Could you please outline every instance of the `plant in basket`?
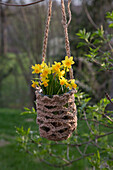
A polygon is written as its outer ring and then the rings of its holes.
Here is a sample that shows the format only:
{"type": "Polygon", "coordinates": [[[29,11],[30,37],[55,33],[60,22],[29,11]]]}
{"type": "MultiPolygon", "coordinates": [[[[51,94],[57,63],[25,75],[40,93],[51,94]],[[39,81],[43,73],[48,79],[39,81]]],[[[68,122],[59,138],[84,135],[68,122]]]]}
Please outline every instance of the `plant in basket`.
{"type": "Polygon", "coordinates": [[[64,140],[68,138],[76,128],[77,126],[77,112],[76,108],[74,95],[77,84],[76,86],[75,81],[73,78],[73,71],[71,67],[73,63],[74,65],[73,57],[70,57],[70,47],[68,35],[68,27],[71,20],[71,16],[70,5],[71,1],[69,1],[68,8],[69,18],[70,18],[68,23],[67,24],[66,16],[64,0],[61,0],[62,18],[62,22],[64,30],[65,36],[65,44],[66,52],[67,56],[64,58],[66,59],[61,62],[55,62],[51,67],[49,63],[48,65],[44,62],[46,57],[46,52],[48,39],[49,27],[51,18],[52,10],[52,0],[49,0],[48,9],[47,22],[46,22],[44,39],[43,43],[42,58],[42,64],[35,64],[35,66],[32,66],[33,72],[31,73],[36,74],[35,81],[33,79],[32,83],[32,87],[37,88],[36,93],[36,98],[37,118],[37,122],[39,126],[39,128],[40,136],[44,137],[50,140],[57,141],[64,140]],[[69,71],[70,79],[70,80],[67,79],[67,75],[69,71]]]}
{"type": "Polygon", "coordinates": [[[76,106],[74,102],[74,96],[75,90],[77,86],[74,79],[67,80],[67,76],[72,65],[74,64],[73,57],[68,58],[68,56],[66,56],[64,61],[60,62],[55,62],[51,67],[49,62],[48,66],[44,61],[40,64],[35,64],[35,66],[32,66],[33,72],[32,70],[32,74],[35,74],[36,76],[32,82],[32,87],[36,89],[36,104],[38,116],[37,117],[37,123],[39,124],[39,128],[40,134],[41,136],[47,138],[47,139],[57,141],[67,139],[72,133],[76,128],[77,124],[76,110],[76,106]]]}
{"type": "Polygon", "coordinates": [[[77,85],[75,83],[75,79],[67,80],[66,78],[70,68],[71,68],[71,65],[74,64],[73,57],[68,58],[66,55],[65,60],[63,60],[61,64],[61,62],[54,62],[54,64],[52,66],[48,65],[43,61],[42,64],[35,64],[35,66],[32,66],[33,72],[32,70],[32,74],[36,74],[36,76],[39,75],[39,76],[35,78],[34,77],[35,81],[32,81],[32,87],[37,88],[35,87],[39,87],[39,89],[41,89],[43,94],[46,95],[50,96],[58,94],[56,95],[58,95],[66,93],[73,89],[76,89],[77,85]]]}

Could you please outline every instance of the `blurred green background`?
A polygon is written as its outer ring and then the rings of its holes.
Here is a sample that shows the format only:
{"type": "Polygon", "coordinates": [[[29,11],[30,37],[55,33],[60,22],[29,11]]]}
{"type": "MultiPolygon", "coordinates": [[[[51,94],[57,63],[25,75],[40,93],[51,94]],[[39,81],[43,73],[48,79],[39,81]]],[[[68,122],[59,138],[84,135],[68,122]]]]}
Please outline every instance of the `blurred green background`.
{"type": "MultiPolygon", "coordinates": [[[[28,155],[23,154],[21,151],[17,151],[17,144],[15,144],[16,132],[16,126],[25,126],[26,128],[30,126],[36,130],[37,130],[37,125],[30,119],[20,116],[20,114],[24,107],[28,107],[30,108],[34,106],[35,96],[35,90],[31,86],[32,73],[31,66],[37,63],[41,63],[43,39],[44,36],[45,24],[47,13],[47,6],[48,0],[47,0],[36,5],[24,8],[11,7],[0,5],[0,170],[16,170],[49,169],[54,169],[39,162],[37,167],[37,161],[35,161],[28,155]]],[[[112,98],[113,96],[113,73],[105,71],[99,71],[99,66],[86,60],[84,53],[88,51],[87,47],[82,48],[78,48],[78,44],[80,41],[79,37],[75,34],[81,29],[85,28],[88,32],[92,32],[96,30],[94,25],[97,25],[99,29],[103,24],[104,30],[112,32],[113,30],[109,30],[109,29],[106,23],[106,12],[110,12],[113,8],[113,4],[112,0],[90,0],[82,1],[72,0],[71,8],[72,12],[72,20],[69,26],[69,36],[71,49],[71,53],[74,58],[75,63],[73,67],[74,72],[74,76],[78,85],[80,90],[82,90],[87,93],[92,97],[92,103],[98,102],[101,98],[105,96],[105,90],[109,93],[112,98]],[[90,19],[94,20],[94,24],[92,24],[90,19]],[[87,18],[89,13],[91,18],[87,18]]],[[[60,1],[54,0],[53,3],[53,11],[51,23],[48,43],[46,63],[47,62],[53,63],[55,61],[60,61],[64,58],[66,54],[65,49],[65,42],[63,29],[61,21],[61,14],[60,1]]],[[[75,169],[75,168],[83,170],[89,170],[87,161],[79,162],[70,169],[75,169]]],[[[13,3],[19,3],[24,4],[33,1],[22,0],[18,1],[10,0],[0,0],[0,2],[13,3]]],[[[66,8],[67,6],[67,1],[65,0],[66,8]]]]}
{"type": "MultiPolygon", "coordinates": [[[[34,91],[31,87],[31,81],[32,77],[31,72],[31,66],[37,63],[41,63],[42,47],[44,34],[45,24],[47,13],[47,1],[25,8],[10,7],[6,6],[0,6],[0,71],[0,107],[17,108],[21,109],[25,106],[32,107],[35,98],[34,91]]],[[[99,68],[97,64],[90,63],[85,59],[84,54],[87,50],[87,48],[76,48],[80,40],[76,34],[79,30],[85,28],[86,30],[91,32],[95,30],[94,26],[90,22],[87,16],[86,7],[95,24],[99,27],[103,24],[105,31],[109,30],[106,23],[106,12],[112,10],[112,0],[107,1],[105,0],[101,0],[98,2],[95,0],[86,1],[85,7],[83,1],[75,1],[73,0],[71,5],[72,15],[72,19],[71,23],[69,27],[69,34],[71,50],[71,53],[74,58],[75,64],[73,67],[74,71],[74,75],[76,80],[79,87],[88,93],[93,97],[94,101],[98,101],[104,94],[104,90],[107,89],[110,93],[112,98],[112,74],[107,74],[109,73],[103,71],[99,72],[99,68]]],[[[52,63],[55,61],[60,61],[64,58],[66,54],[65,49],[63,28],[61,22],[61,16],[60,1],[53,1],[53,8],[52,21],[51,21],[49,37],[46,61],[52,63]]],[[[29,1],[20,1],[20,3],[26,3],[29,1]]],[[[15,3],[13,0],[11,1],[7,1],[5,2],[15,3]]],[[[64,2],[67,3],[67,1],[64,2]]]]}

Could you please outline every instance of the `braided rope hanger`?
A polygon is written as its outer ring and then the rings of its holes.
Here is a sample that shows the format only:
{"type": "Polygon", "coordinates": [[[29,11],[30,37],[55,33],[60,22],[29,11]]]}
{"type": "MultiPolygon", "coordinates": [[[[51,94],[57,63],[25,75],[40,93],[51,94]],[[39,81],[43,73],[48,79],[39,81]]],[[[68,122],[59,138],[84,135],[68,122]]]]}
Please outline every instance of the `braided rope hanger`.
{"type": "MultiPolygon", "coordinates": [[[[67,21],[65,7],[64,0],[61,0],[61,4],[62,16],[62,22],[64,30],[65,38],[65,43],[66,53],[69,58],[70,58],[71,54],[70,50],[70,46],[68,34],[68,27],[71,21],[71,12],[70,8],[71,0],[68,0],[68,6],[69,20],[67,24],[67,21]]],[[[46,23],[45,30],[43,45],[42,56],[42,62],[45,61],[47,48],[48,39],[49,29],[51,19],[52,11],[52,0],[49,0],[48,10],[48,14],[46,23]]],[[[73,71],[72,67],[69,71],[70,77],[70,79],[73,79],[73,71]]]]}
{"type": "Polygon", "coordinates": [[[44,39],[43,44],[42,57],[42,62],[45,61],[47,48],[48,39],[49,29],[50,22],[52,13],[52,0],[49,0],[48,10],[48,14],[45,28],[44,39]]]}

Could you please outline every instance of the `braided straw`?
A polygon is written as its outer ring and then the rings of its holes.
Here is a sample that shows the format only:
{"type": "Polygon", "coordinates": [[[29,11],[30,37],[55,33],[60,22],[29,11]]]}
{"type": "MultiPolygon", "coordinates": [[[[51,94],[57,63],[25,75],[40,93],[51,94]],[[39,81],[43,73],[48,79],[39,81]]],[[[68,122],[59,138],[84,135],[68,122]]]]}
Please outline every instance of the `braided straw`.
{"type": "Polygon", "coordinates": [[[47,44],[48,40],[49,28],[51,18],[52,10],[52,0],[49,0],[48,13],[46,25],[45,30],[44,39],[43,44],[42,57],[42,62],[45,61],[46,56],[47,44]]]}
{"type": "Polygon", "coordinates": [[[51,98],[50,98],[47,96],[43,96],[38,92],[36,90],[36,100],[37,114],[38,112],[37,119],[37,123],[39,126],[39,128],[40,136],[44,137],[50,140],[57,141],[65,140],[70,137],[72,133],[77,127],[77,111],[75,103],[74,91],[72,91],[69,93],[64,93],[63,95],[59,96],[60,95],[55,95],[51,98]]]}
{"type": "Polygon", "coordinates": [[[68,8],[69,20],[67,26],[68,27],[70,23],[72,18],[71,13],[70,7],[71,3],[72,0],[68,0],[68,8]]]}
{"type": "MultiPolygon", "coordinates": [[[[49,96],[44,95],[37,90],[36,93],[36,98],[37,118],[37,124],[39,125],[39,129],[40,135],[41,136],[53,141],[60,141],[65,140],[70,137],[72,133],[77,127],[77,111],[75,103],[75,99],[74,95],[75,91],[73,90],[68,93],[64,93],[63,95],[53,95],[51,99],[49,96]]],[[[65,37],[65,45],[67,56],[70,57],[70,47],[68,35],[68,25],[70,24],[71,20],[71,13],[70,8],[71,0],[68,0],[68,6],[69,20],[67,25],[67,22],[65,10],[64,0],[61,0],[62,14],[62,21],[64,29],[65,37]]],[[[46,25],[44,38],[43,45],[42,57],[42,61],[45,61],[48,38],[49,28],[51,18],[52,8],[52,0],[49,0],[48,13],[47,21],[46,25]]],[[[71,67],[70,72],[70,77],[72,80],[73,76],[73,71],[71,67]]]]}
{"type": "MultiPolygon", "coordinates": [[[[62,22],[64,30],[65,38],[65,45],[67,56],[70,57],[71,56],[70,47],[69,39],[68,34],[68,27],[71,21],[71,13],[70,8],[71,0],[68,0],[68,6],[69,20],[68,24],[67,25],[67,21],[65,9],[64,0],[61,0],[61,4],[62,16],[62,22]]],[[[73,71],[71,67],[70,72],[70,79],[73,79],[73,71]]]]}

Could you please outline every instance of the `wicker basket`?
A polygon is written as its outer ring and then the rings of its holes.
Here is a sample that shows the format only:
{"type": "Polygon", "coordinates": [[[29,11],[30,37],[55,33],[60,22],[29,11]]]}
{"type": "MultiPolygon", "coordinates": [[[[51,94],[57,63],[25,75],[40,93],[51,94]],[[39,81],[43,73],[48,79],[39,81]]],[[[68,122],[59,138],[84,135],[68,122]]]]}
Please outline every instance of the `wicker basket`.
{"type": "MultiPolygon", "coordinates": [[[[54,95],[51,97],[44,95],[37,90],[36,93],[36,97],[37,117],[37,122],[39,126],[39,128],[40,136],[44,137],[50,140],[57,141],[65,140],[71,136],[72,132],[76,129],[77,125],[77,112],[76,108],[74,95],[75,91],[73,90],[69,92],[62,95],[54,95]]],[[[64,0],[61,0],[62,18],[62,22],[64,30],[65,36],[65,41],[66,55],[69,57],[71,57],[70,47],[68,33],[68,27],[71,20],[71,16],[70,5],[71,1],[68,1],[68,6],[69,20],[67,24],[64,0]]],[[[45,28],[45,32],[44,37],[42,55],[42,62],[45,61],[46,55],[47,46],[48,40],[49,29],[52,11],[52,0],[49,0],[48,9],[47,20],[45,28]]],[[[70,79],[73,79],[73,71],[71,67],[69,70],[70,79]]]]}
{"type": "Polygon", "coordinates": [[[72,132],[76,129],[77,125],[77,113],[76,106],[74,100],[75,100],[74,95],[75,91],[71,91],[62,95],[55,95],[51,97],[51,98],[36,91],[36,98],[37,116],[37,124],[39,125],[39,129],[40,135],[41,136],[50,140],[57,141],[65,140],[71,136],[72,132]]]}

